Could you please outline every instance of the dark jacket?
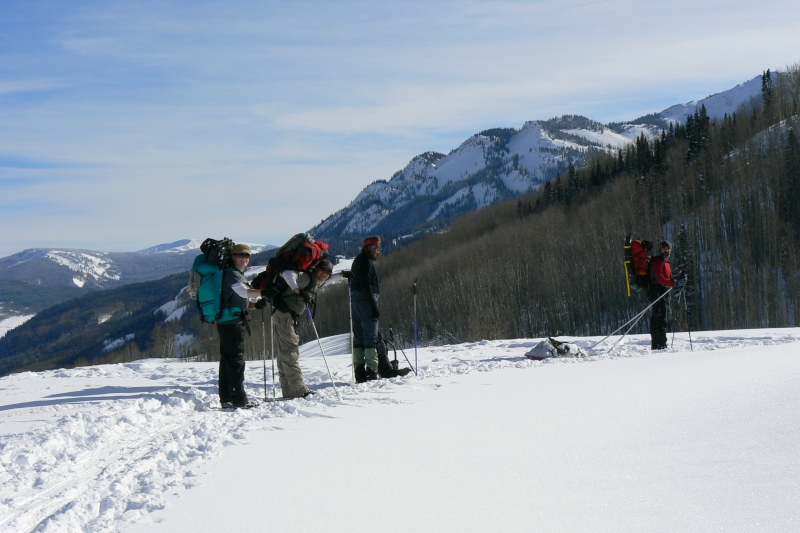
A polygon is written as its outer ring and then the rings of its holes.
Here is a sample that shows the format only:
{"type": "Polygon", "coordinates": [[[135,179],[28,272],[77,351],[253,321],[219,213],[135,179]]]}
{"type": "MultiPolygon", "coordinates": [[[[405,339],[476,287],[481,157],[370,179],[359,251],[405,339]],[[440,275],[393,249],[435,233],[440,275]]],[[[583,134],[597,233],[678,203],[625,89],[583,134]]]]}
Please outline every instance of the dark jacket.
{"type": "Polygon", "coordinates": [[[222,295],[218,323],[230,325],[242,322],[243,317],[249,305],[249,299],[239,296],[231,287],[238,282],[242,282],[249,287],[249,285],[241,272],[235,268],[227,268],[224,272],[222,284],[222,295]]]}
{"type": "Polygon", "coordinates": [[[351,269],[353,276],[351,284],[352,290],[364,294],[377,303],[377,297],[380,293],[380,280],[375,265],[375,261],[370,258],[362,251],[355,259],[352,264],[351,269]]]}

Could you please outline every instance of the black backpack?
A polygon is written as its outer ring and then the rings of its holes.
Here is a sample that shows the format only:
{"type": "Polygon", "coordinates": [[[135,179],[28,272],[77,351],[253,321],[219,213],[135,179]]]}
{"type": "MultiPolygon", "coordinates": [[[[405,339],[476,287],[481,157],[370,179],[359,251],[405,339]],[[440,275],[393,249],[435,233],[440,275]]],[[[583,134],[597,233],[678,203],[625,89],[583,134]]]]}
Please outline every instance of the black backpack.
{"type": "Polygon", "coordinates": [[[379,331],[377,338],[376,350],[378,355],[378,372],[380,377],[385,379],[395,377],[404,376],[411,372],[412,368],[406,368],[400,369],[397,357],[397,349],[395,345],[383,337],[379,331]],[[394,359],[389,361],[388,353],[390,348],[394,350],[394,359]]]}

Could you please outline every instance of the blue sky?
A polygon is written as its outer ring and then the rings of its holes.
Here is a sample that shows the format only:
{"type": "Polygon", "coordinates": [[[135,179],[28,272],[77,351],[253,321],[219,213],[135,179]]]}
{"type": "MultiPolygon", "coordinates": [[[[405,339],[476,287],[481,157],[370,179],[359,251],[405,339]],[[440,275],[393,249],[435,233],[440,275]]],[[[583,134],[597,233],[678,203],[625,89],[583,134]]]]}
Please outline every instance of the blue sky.
{"type": "Polygon", "coordinates": [[[371,181],[389,178],[419,153],[430,150],[448,152],[474,133],[492,127],[519,127],[526,121],[564,114],[581,114],[602,122],[629,119],[731,88],[768,68],[779,69],[800,60],[800,3],[794,1],[660,2],[609,1],[513,2],[318,2],[314,1],[206,2],[51,2],[0,0],[0,245],[0,257],[32,247],[66,247],[127,252],[178,239],[228,236],[237,240],[278,244],[295,232],[305,230],[347,204],[371,181]]]}

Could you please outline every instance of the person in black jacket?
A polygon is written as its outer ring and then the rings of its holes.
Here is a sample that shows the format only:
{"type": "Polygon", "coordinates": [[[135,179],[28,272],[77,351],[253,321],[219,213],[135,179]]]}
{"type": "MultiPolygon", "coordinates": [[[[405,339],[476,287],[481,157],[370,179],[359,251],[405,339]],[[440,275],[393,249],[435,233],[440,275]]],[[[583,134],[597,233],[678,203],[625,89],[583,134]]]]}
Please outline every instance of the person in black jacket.
{"type": "Polygon", "coordinates": [[[356,382],[360,383],[378,378],[378,356],[376,348],[377,342],[379,313],[378,302],[380,291],[380,281],[375,267],[375,263],[381,255],[381,239],[377,236],[370,236],[365,239],[360,253],[352,263],[351,300],[353,319],[353,360],[356,382]]]}

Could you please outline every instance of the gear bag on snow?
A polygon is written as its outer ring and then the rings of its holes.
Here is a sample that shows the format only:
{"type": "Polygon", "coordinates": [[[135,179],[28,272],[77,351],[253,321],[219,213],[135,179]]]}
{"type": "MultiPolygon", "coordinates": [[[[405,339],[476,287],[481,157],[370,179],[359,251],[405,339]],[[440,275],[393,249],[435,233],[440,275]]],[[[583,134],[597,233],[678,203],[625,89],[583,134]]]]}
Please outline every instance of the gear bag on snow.
{"type": "Polygon", "coordinates": [[[323,259],[329,255],[328,251],[329,245],[322,241],[316,241],[309,233],[300,233],[295,235],[275,252],[274,256],[268,262],[266,270],[254,278],[250,285],[256,290],[267,291],[264,296],[272,300],[286,288],[285,282],[278,275],[285,270],[310,271],[323,259]]]}
{"type": "Polygon", "coordinates": [[[222,295],[222,284],[225,268],[228,263],[233,242],[228,237],[218,241],[208,238],[202,244],[200,248],[203,253],[196,257],[191,269],[188,290],[191,297],[196,300],[201,320],[208,323],[213,323],[219,318],[222,295]]]}
{"type": "Polygon", "coordinates": [[[631,295],[631,287],[637,290],[648,290],[650,281],[649,268],[652,255],[653,242],[644,240],[632,240],[632,235],[626,235],[624,246],[626,280],[629,298],[631,295]]]}
{"type": "Polygon", "coordinates": [[[385,379],[395,377],[404,376],[411,372],[412,368],[406,368],[400,369],[397,357],[397,349],[392,343],[385,339],[379,331],[377,338],[376,349],[378,356],[378,373],[380,377],[385,379]],[[388,353],[390,346],[394,352],[394,359],[389,361],[388,353]]]}
{"type": "Polygon", "coordinates": [[[588,357],[587,352],[576,344],[562,341],[549,337],[538,344],[524,355],[531,360],[542,360],[555,357],[588,357]]]}

